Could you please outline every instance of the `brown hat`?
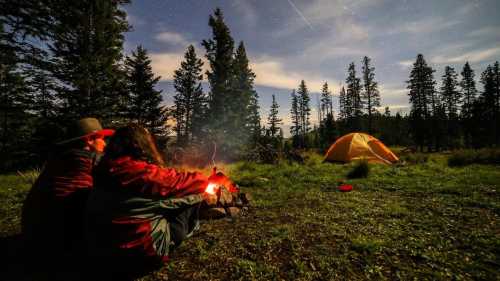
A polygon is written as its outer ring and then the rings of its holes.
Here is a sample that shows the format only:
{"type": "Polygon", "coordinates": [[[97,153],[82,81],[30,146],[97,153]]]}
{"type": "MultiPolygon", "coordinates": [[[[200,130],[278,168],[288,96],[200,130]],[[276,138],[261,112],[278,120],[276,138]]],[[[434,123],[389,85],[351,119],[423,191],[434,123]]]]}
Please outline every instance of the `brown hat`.
{"type": "Polygon", "coordinates": [[[99,121],[95,118],[84,118],[75,122],[72,126],[68,128],[68,136],[69,138],[56,144],[58,145],[67,143],[76,140],[81,139],[95,135],[104,137],[113,135],[115,130],[109,129],[103,129],[99,121]]]}

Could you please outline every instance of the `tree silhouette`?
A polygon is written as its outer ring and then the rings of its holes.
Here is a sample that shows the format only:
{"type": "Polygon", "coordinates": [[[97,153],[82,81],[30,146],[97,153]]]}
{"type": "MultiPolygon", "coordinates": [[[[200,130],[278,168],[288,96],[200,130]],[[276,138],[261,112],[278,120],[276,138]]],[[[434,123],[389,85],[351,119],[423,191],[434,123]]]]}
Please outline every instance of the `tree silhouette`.
{"type": "Polygon", "coordinates": [[[331,93],[327,82],[326,81],[323,85],[321,93],[320,106],[320,120],[323,120],[329,114],[333,112],[333,107],[331,93]]]}
{"type": "Polygon", "coordinates": [[[419,146],[421,151],[423,150],[423,146],[427,143],[430,150],[431,144],[430,138],[433,133],[429,134],[429,129],[428,124],[431,125],[431,113],[436,109],[436,103],[433,74],[434,70],[428,66],[422,54],[419,53],[411,71],[409,80],[407,82],[407,87],[409,90],[409,101],[411,105],[410,118],[410,126],[413,139],[416,145],[419,146]]]}
{"type": "Polygon", "coordinates": [[[470,66],[468,62],[466,62],[461,73],[462,79],[460,82],[461,89],[463,98],[462,103],[461,114],[462,128],[464,136],[465,145],[468,147],[472,147],[472,135],[474,131],[474,125],[472,121],[473,104],[476,98],[477,91],[474,78],[475,75],[473,70],[470,66]]]}
{"type": "Polygon", "coordinates": [[[454,148],[460,144],[456,141],[460,138],[459,126],[458,113],[459,107],[460,109],[461,93],[457,90],[458,83],[457,79],[458,75],[452,67],[446,66],[445,68],[445,72],[442,78],[441,95],[441,100],[445,109],[447,129],[445,133],[446,142],[447,146],[454,148]]]}
{"type": "Polygon", "coordinates": [[[272,101],[270,109],[270,112],[268,116],[268,121],[267,123],[269,127],[270,136],[273,138],[279,135],[279,129],[280,131],[279,125],[283,124],[282,123],[282,119],[279,118],[278,113],[279,106],[277,102],[276,101],[274,93],[272,96],[272,101]]]}
{"type": "Polygon", "coordinates": [[[361,131],[361,119],[363,107],[363,102],[361,98],[361,83],[360,79],[356,75],[355,64],[353,62],[349,64],[348,71],[348,76],[346,79],[346,86],[347,86],[345,99],[344,104],[345,102],[346,117],[347,127],[349,131],[361,131]]]}
{"type": "Polygon", "coordinates": [[[299,98],[296,93],[294,88],[291,94],[291,108],[290,112],[291,116],[291,120],[292,124],[290,128],[290,132],[292,136],[294,147],[298,147],[300,144],[300,135],[302,131],[302,126],[301,117],[299,109],[299,98]]]}
{"type": "Polygon", "coordinates": [[[196,55],[194,46],[189,45],[184,56],[184,60],[181,64],[180,68],[175,71],[174,76],[174,87],[176,91],[174,98],[174,115],[176,122],[176,132],[178,145],[189,145],[193,139],[200,138],[206,112],[206,105],[207,99],[203,92],[201,82],[203,77],[201,73],[202,69],[203,63],[196,55]]]}
{"type": "Polygon", "coordinates": [[[233,92],[232,96],[226,101],[231,107],[230,112],[231,116],[231,135],[234,143],[239,143],[240,146],[246,145],[254,141],[258,134],[260,134],[260,120],[258,100],[258,95],[254,88],[254,80],[256,76],[250,67],[245,48],[244,43],[241,41],[236,51],[233,63],[233,84],[232,88],[233,92]]]}
{"type": "Polygon", "coordinates": [[[310,104],[310,98],[308,89],[304,80],[302,80],[297,90],[297,94],[298,110],[300,118],[300,126],[301,130],[300,135],[300,147],[307,147],[307,134],[310,130],[310,111],[311,113],[310,104]]]}
{"type": "Polygon", "coordinates": [[[72,2],[64,7],[53,10],[54,24],[49,47],[52,57],[52,70],[60,85],[59,96],[62,102],[62,110],[60,114],[60,119],[69,121],[83,117],[92,116],[100,118],[106,125],[118,117],[119,108],[124,94],[124,75],[119,63],[122,57],[123,44],[124,38],[123,33],[129,29],[126,19],[126,14],[118,5],[128,2],[120,0],[114,1],[85,0],[72,2]]]}
{"type": "Polygon", "coordinates": [[[378,84],[375,80],[375,74],[374,72],[375,68],[370,65],[371,59],[366,56],[363,59],[362,64],[363,86],[362,99],[367,111],[368,119],[368,131],[371,135],[373,130],[372,114],[376,112],[376,107],[380,107],[380,95],[378,89],[378,84]]]}
{"type": "Polygon", "coordinates": [[[131,56],[126,57],[125,66],[127,77],[127,86],[130,96],[127,113],[127,117],[150,130],[150,132],[158,136],[167,134],[166,129],[166,122],[167,116],[164,108],[161,104],[162,101],[161,90],[156,90],[155,86],[161,78],[154,75],[151,65],[151,61],[148,57],[147,52],[142,46],[138,46],[136,50],[132,52],[131,56]]]}

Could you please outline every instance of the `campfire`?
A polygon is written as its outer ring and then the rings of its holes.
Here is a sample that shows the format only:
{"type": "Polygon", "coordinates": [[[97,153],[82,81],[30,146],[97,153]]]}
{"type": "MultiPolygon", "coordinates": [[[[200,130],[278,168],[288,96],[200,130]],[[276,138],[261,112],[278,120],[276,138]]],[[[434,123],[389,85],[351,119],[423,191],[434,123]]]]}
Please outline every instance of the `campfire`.
{"type": "Polygon", "coordinates": [[[206,188],[205,191],[207,193],[212,195],[216,194],[218,188],[217,184],[213,183],[209,183],[206,188]]]}

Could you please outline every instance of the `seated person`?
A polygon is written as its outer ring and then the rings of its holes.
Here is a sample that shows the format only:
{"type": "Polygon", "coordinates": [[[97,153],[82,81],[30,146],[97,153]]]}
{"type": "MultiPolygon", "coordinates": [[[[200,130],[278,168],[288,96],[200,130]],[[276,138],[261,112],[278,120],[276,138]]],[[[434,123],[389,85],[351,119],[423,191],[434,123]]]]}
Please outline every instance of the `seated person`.
{"type": "MultiPolygon", "coordinates": [[[[88,195],[93,185],[92,170],[94,164],[106,145],[104,137],[112,135],[114,131],[107,129],[103,130],[98,120],[94,118],[85,118],[76,122],[73,127],[68,129],[69,139],[59,142],[36,181],[29,192],[22,208],[22,229],[25,245],[30,249],[43,247],[51,251],[67,251],[72,249],[82,242],[83,234],[83,214],[88,195]]],[[[33,251],[33,253],[41,253],[45,255],[47,251],[33,251]]]]}
{"type": "Polygon", "coordinates": [[[218,200],[217,196],[204,192],[210,181],[228,182],[228,178],[220,173],[211,179],[198,172],[179,172],[174,169],[162,167],[165,165],[152,136],[147,130],[135,124],[132,124],[117,130],[106,148],[105,153],[94,173],[94,187],[89,198],[86,213],[86,234],[90,258],[94,261],[106,261],[104,271],[128,271],[143,267],[148,270],[156,269],[168,260],[169,253],[198,228],[198,211],[201,204],[212,205],[218,200]],[[113,261],[113,266],[107,261],[113,261]]]}

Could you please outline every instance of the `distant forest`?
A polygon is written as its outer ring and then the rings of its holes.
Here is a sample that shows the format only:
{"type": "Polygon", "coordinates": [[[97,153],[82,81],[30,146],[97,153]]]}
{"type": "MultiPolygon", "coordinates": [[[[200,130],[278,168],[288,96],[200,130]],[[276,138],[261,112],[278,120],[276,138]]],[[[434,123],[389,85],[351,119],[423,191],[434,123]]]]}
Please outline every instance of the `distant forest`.
{"type": "Polygon", "coordinates": [[[291,139],[284,139],[278,104],[274,96],[269,115],[264,117],[259,116],[258,94],[254,88],[255,75],[249,65],[244,42],[235,43],[221,10],[217,9],[209,17],[208,24],[212,31],[211,38],[201,41],[210,70],[202,74],[203,62],[192,45],[187,48],[183,61],[174,74],[174,105],[168,106],[163,105],[161,91],[155,88],[160,78],[153,73],[147,50],[140,45],[128,55],[123,51],[124,35],[131,27],[122,8],[129,0],[86,0],[78,1],[56,0],[0,0],[0,156],[0,172],[41,166],[56,142],[64,138],[66,128],[74,120],[90,116],[99,118],[104,126],[115,128],[130,122],[141,124],[155,134],[162,149],[169,151],[217,145],[218,155],[223,155],[225,160],[256,159],[253,155],[266,155],[301,149],[325,149],[340,136],[348,132],[363,131],[374,135],[387,144],[413,147],[422,151],[436,151],[461,148],[476,148],[500,145],[500,74],[498,60],[484,69],[479,80],[482,85],[482,92],[477,89],[474,71],[466,61],[459,75],[452,67],[446,66],[439,86],[434,76],[435,70],[426,63],[423,55],[418,54],[407,82],[408,94],[411,107],[408,115],[392,114],[387,106],[382,114],[376,109],[382,107],[374,67],[369,57],[362,58],[360,77],[353,62],[348,67],[345,82],[339,93],[339,112],[335,114],[332,103],[332,94],[326,82],[323,86],[317,112],[319,125],[311,126],[311,97],[305,81],[297,81],[298,87],[290,95],[291,139]],[[210,88],[206,93],[201,86],[202,77],[207,77],[210,88]]]}

